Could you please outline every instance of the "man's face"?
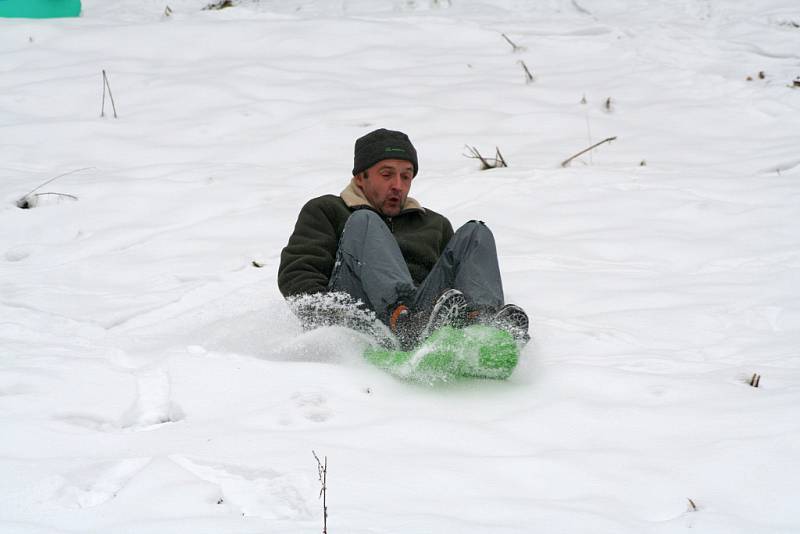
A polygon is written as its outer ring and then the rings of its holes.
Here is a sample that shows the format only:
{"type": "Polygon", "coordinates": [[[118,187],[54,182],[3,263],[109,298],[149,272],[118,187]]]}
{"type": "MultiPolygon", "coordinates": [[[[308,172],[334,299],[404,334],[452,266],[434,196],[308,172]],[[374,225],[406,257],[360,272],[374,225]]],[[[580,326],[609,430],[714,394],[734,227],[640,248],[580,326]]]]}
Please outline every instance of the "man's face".
{"type": "Polygon", "coordinates": [[[356,183],[370,202],[382,215],[390,217],[398,215],[404,206],[414,177],[413,165],[409,161],[394,159],[387,159],[379,162],[366,170],[367,175],[366,179],[361,172],[355,177],[356,183]]]}

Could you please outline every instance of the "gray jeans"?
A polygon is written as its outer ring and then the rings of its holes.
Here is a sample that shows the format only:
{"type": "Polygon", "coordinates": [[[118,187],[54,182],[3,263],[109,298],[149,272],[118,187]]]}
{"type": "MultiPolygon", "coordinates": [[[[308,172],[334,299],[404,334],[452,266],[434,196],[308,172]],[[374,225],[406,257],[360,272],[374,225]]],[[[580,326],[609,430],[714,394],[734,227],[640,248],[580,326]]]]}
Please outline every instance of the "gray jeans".
{"type": "Polygon", "coordinates": [[[398,303],[402,302],[414,311],[430,311],[441,292],[451,288],[461,290],[473,306],[497,308],[503,305],[504,298],[494,238],[490,230],[480,221],[470,221],[458,229],[424,281],[416,288],[395,238],[381,217],[370,210],[357,210],[349,217],[340,240],[334,269],[328,286],[331,291],[342,291],[361,301],[374,311],[379,319],[385,322],[398,303]]]}

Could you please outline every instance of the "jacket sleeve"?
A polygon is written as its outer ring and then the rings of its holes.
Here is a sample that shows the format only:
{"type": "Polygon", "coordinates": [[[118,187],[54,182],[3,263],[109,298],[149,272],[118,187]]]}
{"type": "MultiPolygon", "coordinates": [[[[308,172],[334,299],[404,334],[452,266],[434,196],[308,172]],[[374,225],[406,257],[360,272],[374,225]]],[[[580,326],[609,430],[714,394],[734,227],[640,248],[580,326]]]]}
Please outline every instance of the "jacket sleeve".
{"type": "Polygon", "coordinates": [[[327,291],[328,282],[334,265],[339,236],[332,215],[327,213],[319,199],[312,199],[301,210],[293,232],[286,247],[282,250],[278,276],[278,286],[284,297],[288,297],[301,294],[313,294],[327,291]]]}

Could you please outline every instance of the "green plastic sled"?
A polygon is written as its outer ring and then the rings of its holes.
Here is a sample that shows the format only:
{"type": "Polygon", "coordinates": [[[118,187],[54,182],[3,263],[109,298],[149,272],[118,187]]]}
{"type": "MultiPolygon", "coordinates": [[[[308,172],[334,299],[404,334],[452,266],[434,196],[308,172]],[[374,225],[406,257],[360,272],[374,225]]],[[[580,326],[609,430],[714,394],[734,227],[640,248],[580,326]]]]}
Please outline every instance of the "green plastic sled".
{"type": "Polygon", "coordinates": [[[81,9],[81,4],[80,0],[0,0],[0,17],[11,18],[45,18],[68,17],[76,17],[80,15],[81,9]]]}
{"type": "Polygon", "coordinates": [[[474,325],[463,329],[444,327],[436,331],[415,350],[411,351],[390,350],[378,347],[369,347],[364,354],[365,359],[399,378],[428,383],[447,382],[462,378],[506,379],[511,375],[519,360],[519,348],[510,333],[491,327],[482,325],[474,325]]]}

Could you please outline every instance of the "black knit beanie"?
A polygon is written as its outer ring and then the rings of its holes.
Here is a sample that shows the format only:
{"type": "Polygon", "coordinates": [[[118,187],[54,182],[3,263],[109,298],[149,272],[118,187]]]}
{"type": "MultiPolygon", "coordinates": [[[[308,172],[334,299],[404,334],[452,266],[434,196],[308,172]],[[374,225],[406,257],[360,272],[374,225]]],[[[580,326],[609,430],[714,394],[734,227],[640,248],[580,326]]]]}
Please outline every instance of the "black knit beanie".
{"type": "Polygon", "coordinates": [[[355,144],[353,176],[369,168],[382,160],[389,159],[405,160],[412,163],[415,177],[418,172],[418,163],[416,150],[407,135],[401,132],[381,128],[373,131],[356,140],[355,144]]]}

